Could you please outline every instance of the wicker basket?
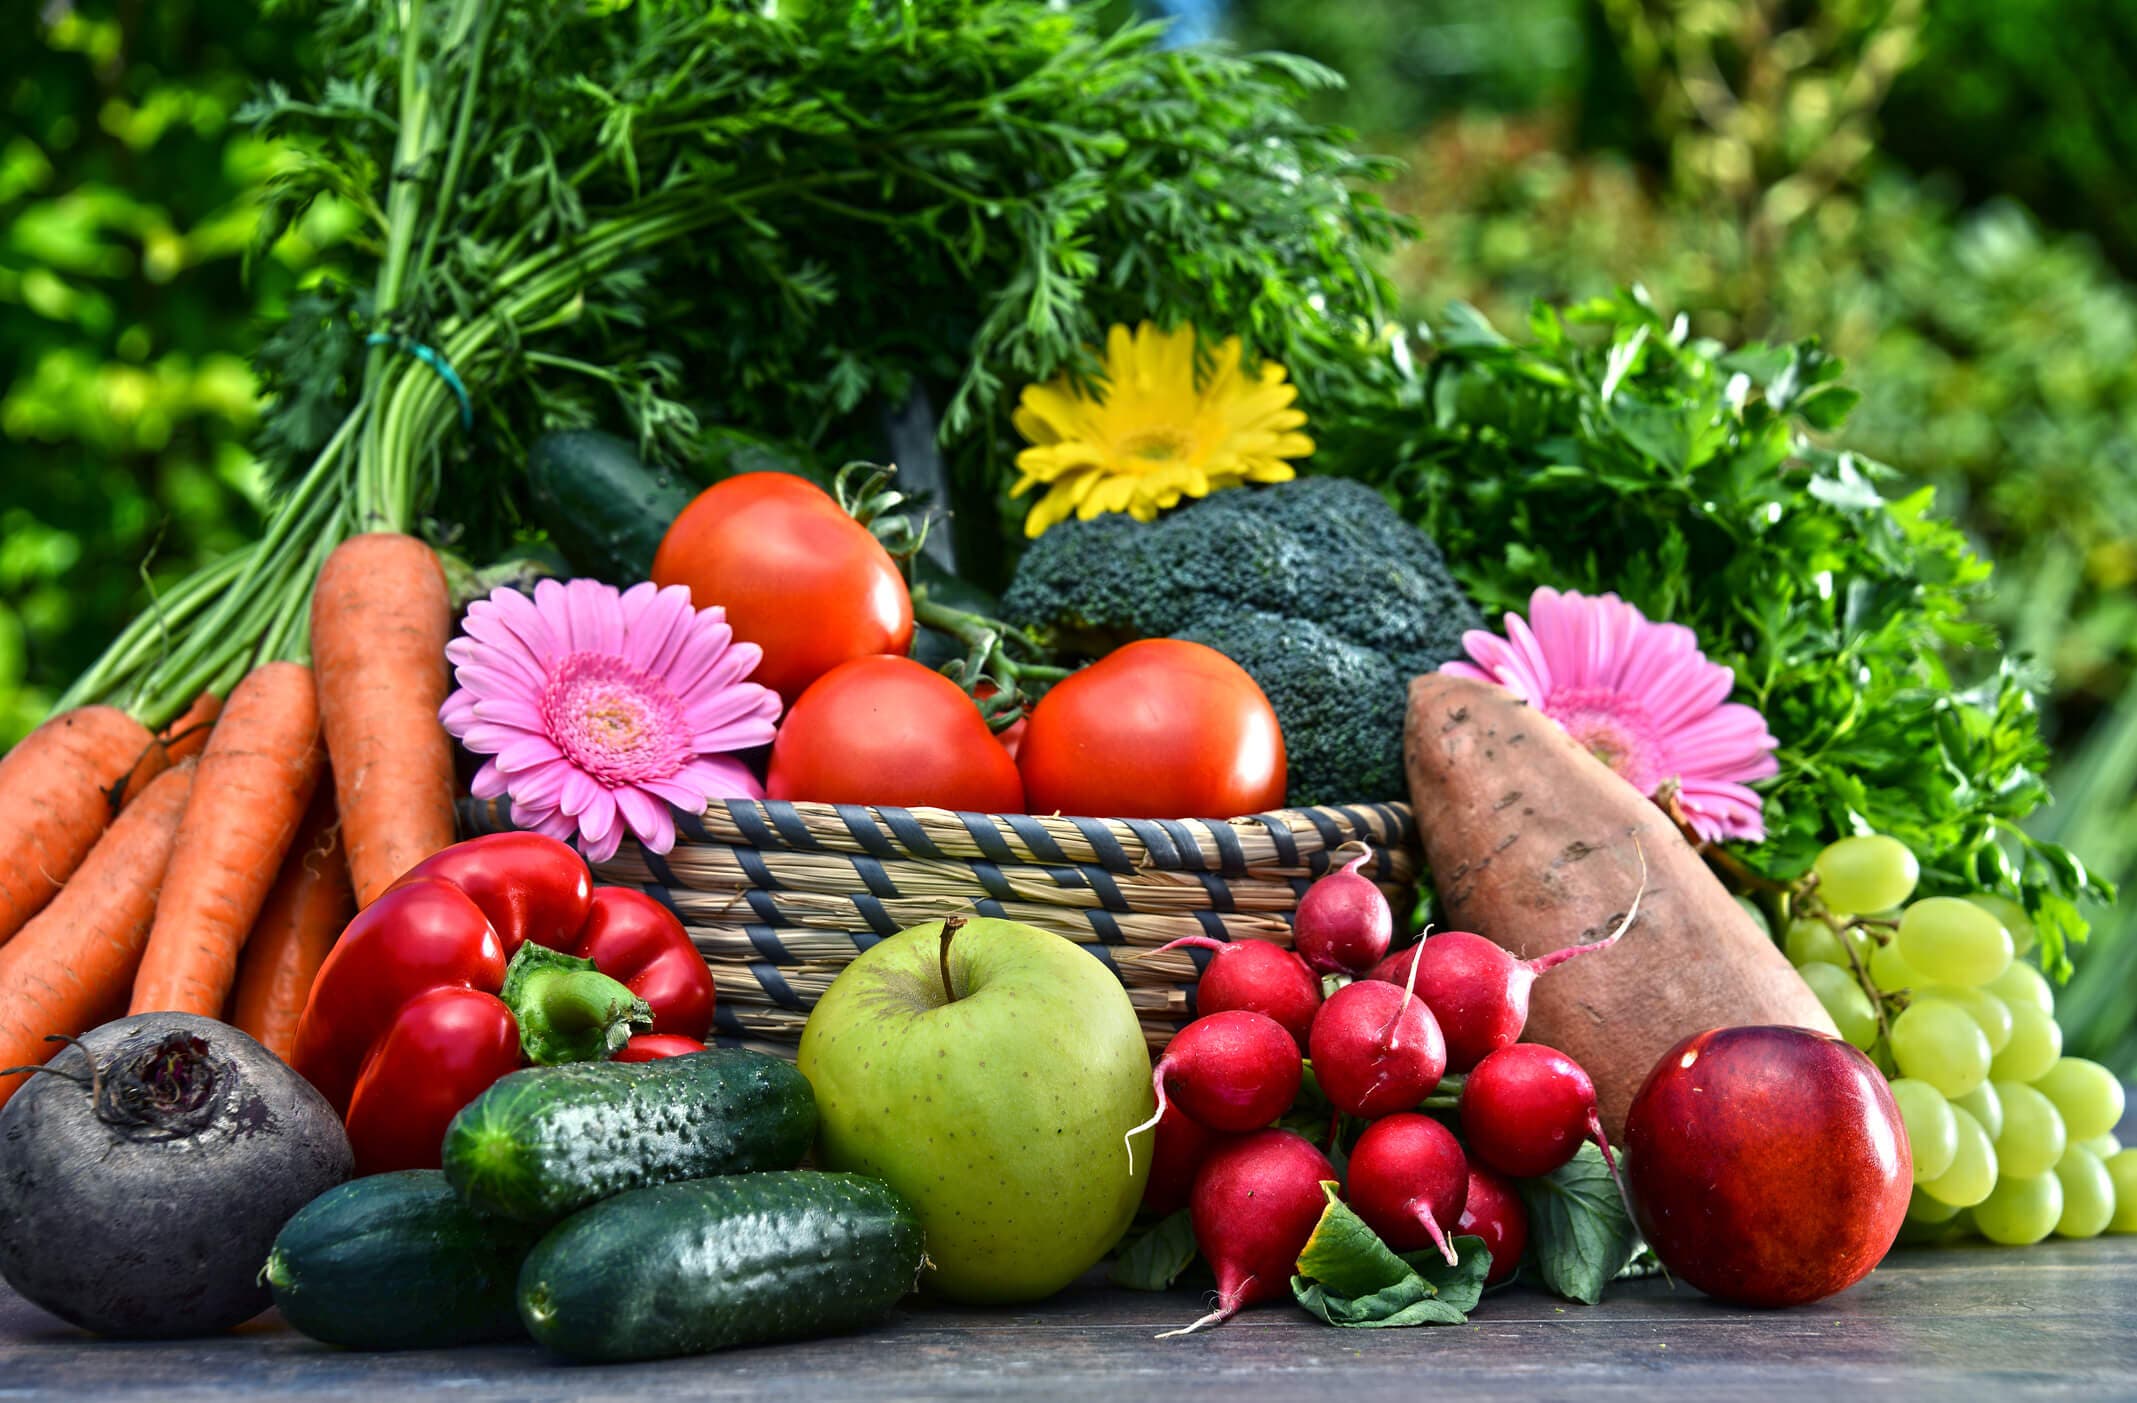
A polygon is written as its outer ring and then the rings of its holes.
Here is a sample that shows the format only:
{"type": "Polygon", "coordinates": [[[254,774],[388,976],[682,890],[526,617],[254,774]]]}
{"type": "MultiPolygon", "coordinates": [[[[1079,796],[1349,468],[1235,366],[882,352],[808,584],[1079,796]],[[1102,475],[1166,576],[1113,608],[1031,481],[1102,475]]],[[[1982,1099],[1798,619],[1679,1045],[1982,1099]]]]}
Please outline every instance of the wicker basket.
{"type": "MultiPolygon", "coordinates": [[[[640,887],[676,911],[713,970],[719,991],[716,1033],[722,1040],[792,1057],[809,1011],[840,970],[880,939],[915,924],[961,913],[1018,920],[1085,945],[1122,979],[1153,1048],[1194,1017],[1194,984],[1210,953],[1199,949],[1135,956],[1184,935],[1265,939],[1289,945],[1291,917],[1307,884],[1331,867],[1337,850],[1362,841],[1376,857],[1365,869],[1390,896],[1405,900],[1419,873],[1416,832],[1408,806],[1378,803],[1277,811],[1226,821],[1086,819],[763,801],[717,801],[696,818],[679,818],[678,845],[662,858],[631,845],[594,871],[598,881],[640,887]]],[[[510,828],[502,805],[467,802],[461,816],[470,834],[510,828]]]]}

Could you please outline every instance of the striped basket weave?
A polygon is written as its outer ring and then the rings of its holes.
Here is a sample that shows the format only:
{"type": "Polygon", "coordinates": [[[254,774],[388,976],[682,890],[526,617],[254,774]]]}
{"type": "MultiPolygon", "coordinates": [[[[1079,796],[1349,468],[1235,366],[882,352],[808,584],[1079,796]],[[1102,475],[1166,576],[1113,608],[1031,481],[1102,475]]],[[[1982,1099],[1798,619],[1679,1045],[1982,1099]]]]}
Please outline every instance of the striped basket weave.
{"type": "MultiPolygon", "coordinates": [[[[1154,1048],[1194,1016],[1194,984],[1210,953],[1197,949],[1138,956],[1183,935],[1265,939],[1289,945],[1291,916],[1310,881],[1367,843],[1376,855],[1365,869],[1403,911],[1419,871],[1415,828],[1408,805],[1368,804],[1275,811],[1227,821],[1087,819],[764,801],[716,801],[698,818],[679,818],[678,845],[663,857],[631,845],[594,871],[598,882],[640,887],[676,911],[714,972],[718,990],[717,1033],[721,1040],[792,1056],[809,1011],[839,972],[876,941],[915,924],[958,914],[1005,918],[1057,933],[1090,949],[1120,977],[1154,1048]]],[[[511,827],[502,804],[464,802],[463,827],[477,834],[511,827]]]]}

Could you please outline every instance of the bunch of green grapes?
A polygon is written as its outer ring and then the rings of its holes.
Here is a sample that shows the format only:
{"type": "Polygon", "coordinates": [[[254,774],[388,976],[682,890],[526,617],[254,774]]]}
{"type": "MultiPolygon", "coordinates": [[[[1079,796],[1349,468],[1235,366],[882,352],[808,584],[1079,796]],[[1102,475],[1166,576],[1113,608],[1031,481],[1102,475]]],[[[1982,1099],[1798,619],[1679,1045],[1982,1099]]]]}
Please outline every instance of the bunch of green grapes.
{"type": "Polygon", "coordinates": [[[1892,837],[1873,835],[1841,839],[1820,852],[1811,878],[1792,893],[1783,947],[1847,1041],[1866,1052],[1889,1079],[1913,1152],[1915,1189],[1908,1215],[1918,1237],[1975,1231],[1998,1244],[2036,1243],[2052,1233],[2073,1238],[2137,1231],[2137,1148],[2124,1150],[2113,1133],[2125,1107],[2122,1083],[2100,1064],[2063,1055],[2050,984],[2027,958],[2037,935],[2024,909],[1997,894],[1913,899],[1920,871],[1913,853],[1892,837]]]}

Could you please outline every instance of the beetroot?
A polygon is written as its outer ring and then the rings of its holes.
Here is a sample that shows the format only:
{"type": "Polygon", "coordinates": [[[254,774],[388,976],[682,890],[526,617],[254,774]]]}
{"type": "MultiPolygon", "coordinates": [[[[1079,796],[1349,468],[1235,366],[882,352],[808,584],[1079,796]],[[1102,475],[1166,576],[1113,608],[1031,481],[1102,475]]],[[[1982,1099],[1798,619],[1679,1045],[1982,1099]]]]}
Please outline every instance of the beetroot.
{"type": "Polygon", "coordinates": [[[1469,1187],[1469,1167],[1458,1140],[1444,1125],[1425,1115],[1406,1113],[1389,1116],[1371,1125],[1358,1140],[1349,1157],[1346,1196],[1354,1211],[1398,1254],[1435,1246],[1451,1266],[1458,1260],[1446,1229],[1456,1224],[1464,1211],[1469,1187]]]}
{"type": "Polygon", "coordinates": [[[1196,1179],[1190,1207],[1197,1247],[1216,1275],[1218,1308],[1183,1329],[1164,1333],[1160,1338],[1189,1333],[1223,1322],[1246,1306],[1288,1296],[1296,1262],[1328,1203],[1321,1184],[1339,1179],[1328,1159],[1308,1142],[1292,1132],[1269,1129],[1225,1141],[1210,1153],[1196,1179]]]}
{"type": "Polygon", "coordinates": [[[1495,1286],[1511,1278],[1518,1268],[1526,1248],[1529,1233],[1527,1211],[1513,1184],[1490,1168],[1471,1163],[1466,1199],[1456,1229],[1456,1235],[1474,1235],[1483,1240],[1492,1260],[1484,1285],[1495,1286]]]}
{"type": "Polygon", "coordinates": [[[1152,1118],[1128,1132],[1132,1167],[1132,1136],[1159,1123],[1173,1102],[1205,1129],[1222,1132],[1242,1132],[1266,1126],[1289,1108],[1301,1087],[1302,1065],[1290,1034],[1267,1015],[1238,1009],[1199,1018],[1177,1033],[1152,1072],[1157,1109],[1152,1118]]]}
{"type": "Polygon", "coordinates": [[[1293,946],[1311,969],[1321,973],[1361,973],[1385,957],[1392,937],[1392,913],[1382,892],[1358,870],[1371,856],[1370,849],[1316,881],[1301,899],[1293,923],[1293,946]]]}
{"type": "Polygon", "coordinates": [[[1305,1054],[1312,1021],[1322,1002],[1319,979],[1294,952],[1264,940],[1247,939],[1225,942],[1202,936],[1187,936],[1159,948],[1164,951],[1187,945],[1215,951],[1198,983],[1194,1002],[1199,1016],[1242,1009],[1268,1015],[1290,1032],[1301,1055],[1305,1054]]]}
{"type": "Polygon", "coordinates": [[[1467,1076],[1461,1093],[1460,1114],[1465,1140],[1472,1155],[1489,1167],[1514,1178],[1529,1178],[1546,1174],[1569,1162],[1585,1138],[1596,1141],[1614,1178],[1618,1172],[1599,1118],[1595,1086],[1584,1069],[1563,1053],[1539,1043],[1517,1043],[1486,1056],[1467,1076]]]}
{"type": "Polygon", "coordinates": [[[1142,1200],[1142,1208],[1157,1215],[1168,1215],[1188,1205],[1199,1168],[1218,1138],[1184,1114],[1175,1103],[1160,1114],[1155,1130],[1152,1165],[1142,1200]]]}
{"type": "Polygon", "coordinates": [[[1415,1108],[1438,1084],[1446,1068],[1446,1053],[1439,1028],[1428,1006],[1405,990],[1386,983],[1359,980],[1340,989],[1324,1005],[1314,1021],[1309,1049],[1318,1085],[1332,1104],[1346,1115],[1370,1118],[1415,1108]]]}

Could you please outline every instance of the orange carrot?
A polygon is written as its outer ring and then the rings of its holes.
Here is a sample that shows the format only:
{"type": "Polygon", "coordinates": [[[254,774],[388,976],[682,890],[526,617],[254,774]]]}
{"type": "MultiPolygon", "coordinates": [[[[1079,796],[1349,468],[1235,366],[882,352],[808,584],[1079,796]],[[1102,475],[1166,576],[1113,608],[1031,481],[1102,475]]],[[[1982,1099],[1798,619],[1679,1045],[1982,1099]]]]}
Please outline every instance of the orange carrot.
{"type": "Polygon", "coordinates": [[[112,706],[79,707],[49,719],[0,759],[0,943],[4,943],[53,899],[113,820],[124,785],[143,786],[166,762],[145,726],[112,706]]]}
{"type": "Polygon", "coordinates": [[[356,911],[341,850],[331,787],[321,784],[242,953],[231,1021],[286,1061],[290,1057],[296,1030],[315,976],[336,938],[356,911]]]}
{"type": "Polygon", "coordinates": [[[182,715],[173,721],[158,735],[168,762],[173,764],[200,753],[205,747],[212,727],[222,710],[222,699],[211,690],[202,692],[182,715]]]}
{"type": "Polygon", "coordinates": [[[318,742],[317,706],[310,669],[292,662],[271,662],[256,669],[235,687],[200,759],[193,798],[182,821],[148,943],[135,983],[130,1012],[181,1011],[218,1018],[234,981],[238,951],[257,918],[320,779],[323,758],[318,742]]]}
{"type": "MultiPolygon", "coordinates": [[[[124,1007],[125,990],[142,957],[156,909],[157,896],[193,784],[194,765],[185,763],[158,776],[104,833],[61,894],[0,951],[0,1067],[43,1063],[56,1049],[46,1035],[78,1036],[124,1007]]],[[[0,1079],[0,1105],[22,1084],[19,1078],[0,1079]]]]}
{"type": "Polygon", "coordinates": [[[347,861],[359,906],[368,905],[413,864],[454,842],[452,746],[437,715],[449,689],[445,650],[452,628],[450,598],[435,552],[413,537],[390,532],[353,536],[334,550],[319,574],[311,607],[311,637],[323,729],[332,765],[347,861]]]}

